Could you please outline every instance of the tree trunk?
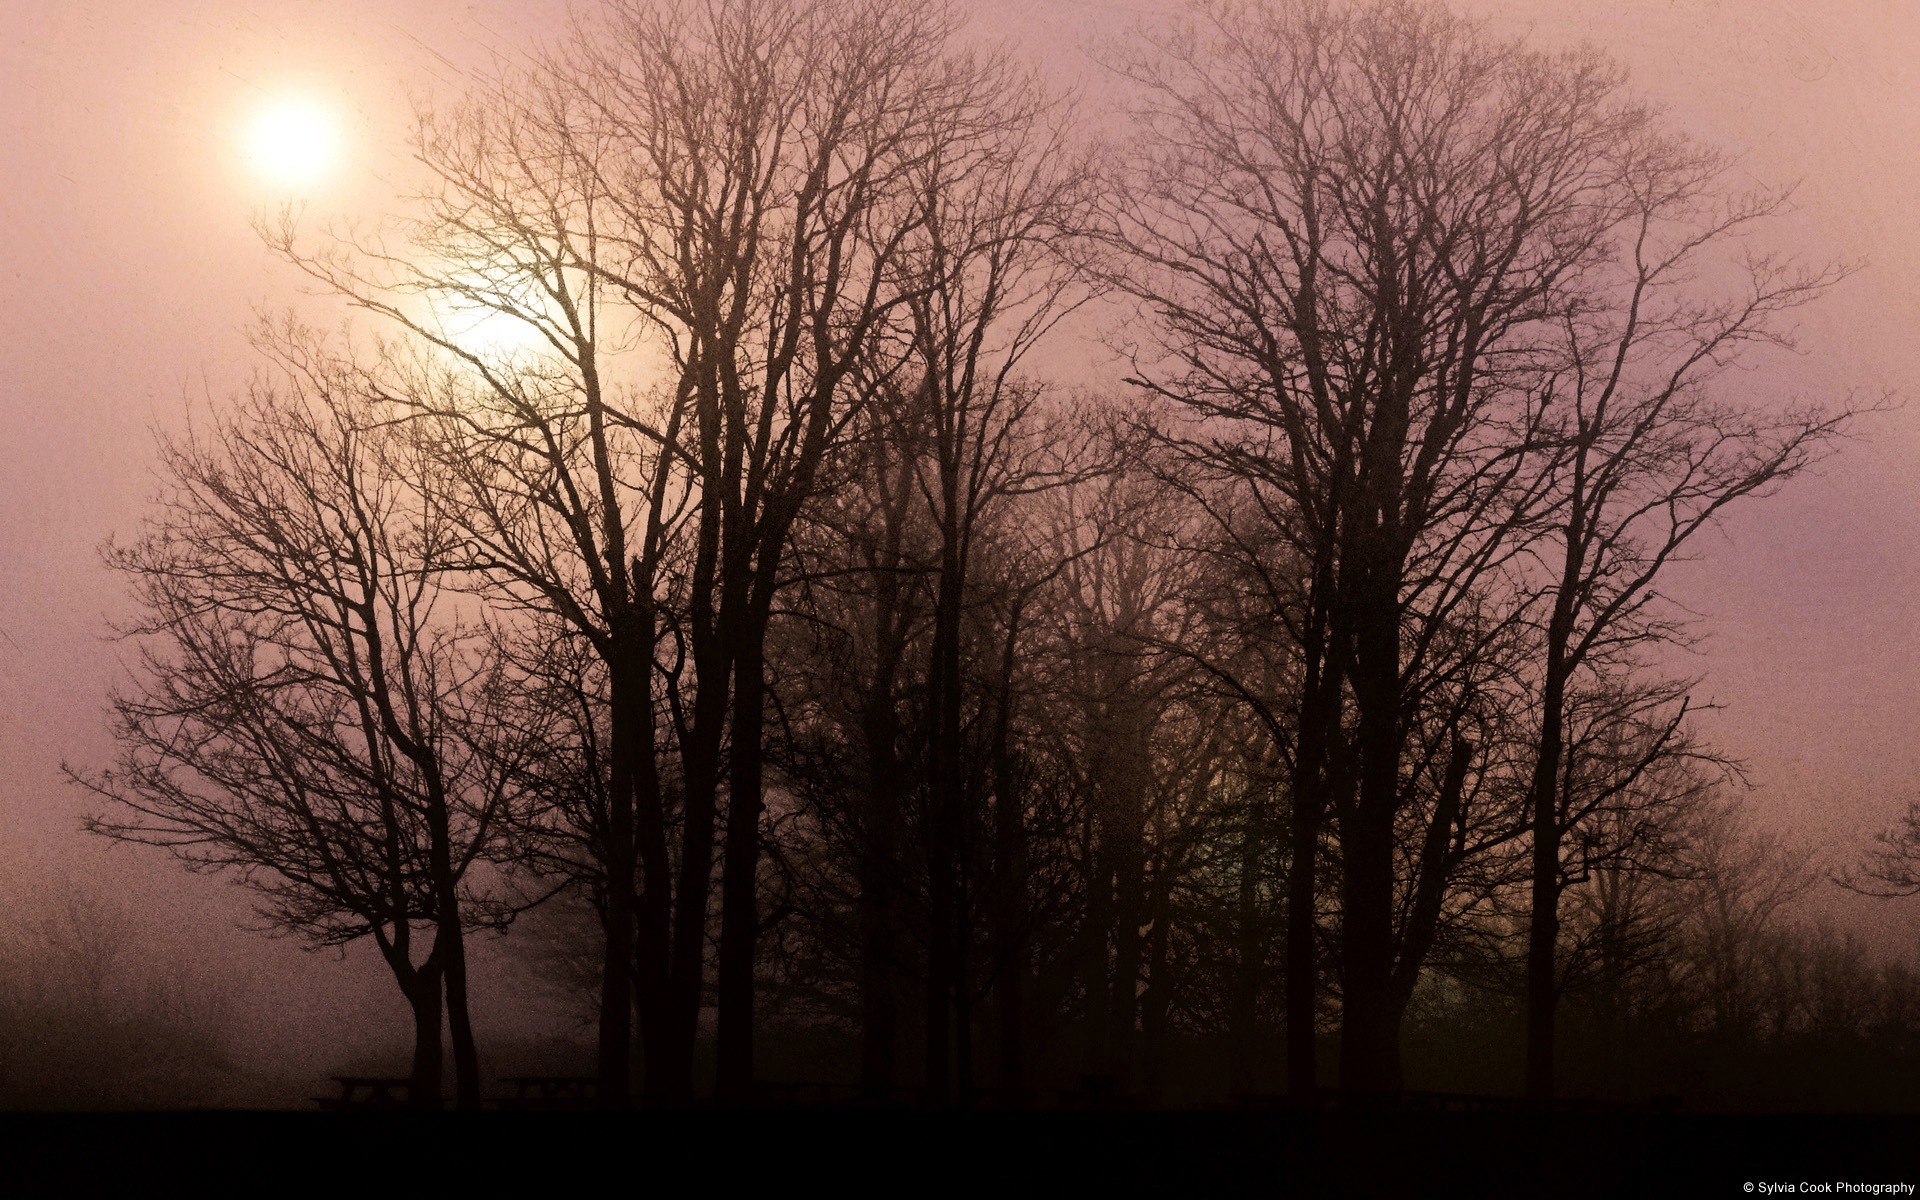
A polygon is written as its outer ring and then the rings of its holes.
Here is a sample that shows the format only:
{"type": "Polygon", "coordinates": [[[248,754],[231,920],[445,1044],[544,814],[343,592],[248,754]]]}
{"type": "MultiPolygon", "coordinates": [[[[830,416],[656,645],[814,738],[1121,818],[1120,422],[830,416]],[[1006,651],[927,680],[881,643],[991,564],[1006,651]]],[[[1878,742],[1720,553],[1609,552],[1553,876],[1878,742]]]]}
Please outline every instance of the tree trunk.
{"type": "Polygon", "coordinates": [[[477,1110],[481,1105],[478,1056],[469,1016],[463,917],[453,865],[448,801],[438,762],[423,754],[418,757],[427,776],[429,863],[435,902],[435,940],[430,956],[443,974],[455,1062],[456,1102],[461,1109],[477,1110]]]}
{"type": "Polygon", "coordinates": [[[870,1100],[882,1100],[895,1084],[899,1020],[900,935],[897,902],[901,842],[901,792],[891,751],[882,755],[878,745],[883,736],[890,751],[894,739],[876,726],[891,726],[891,696],[883,702],[876,696],[870,703],[887,708],[885,722],[870,712],[867,732],[869,777],[865,798],[866,810],[858,862],[859,985],[861,1012],[861,1083],[870,1100]]]}
{"type": "Polygon", "coordinates": [[[1090,869],[1085,912],[1081,934],[1080,973],[1085,1000],[1083,1070],[1091,1076],[1105,1071],[1111,1060],[1111,1029],[1112,1005],[1107,1001],[1112,970],[1111,937],[1114,918],[1112,865],[1105,824],[1090,815],[1086,828],[1090,869]]]}
{"type": "Polygon", "coordinates": [[[1531,913],[1526,968],[1526,1049],[1524,1094],[1529,1100],[1544,1101],[1553,1097],[1557,993],[1556,966],[1559,927],[1561,825],[1559,816],[1558,778],[1563,750],[1567,632],[1562,615],[1558,612],[1550,632],[1542,700],[1542,724],[1529,796],[1532,839],[1531,913]]]}
{"type": "Polygon", "coordinates": [[[470,1019],[464,937],[460,915],[457,909],[443,920],[437,934],[435,956],[444,963],[445,988],[448,1020],[454,1058],[457,1107],[466,1110],[478,1110],[480,1106],[480,1070],[476,1044],[470,1019]]]}
{"type": "Polygon", "coordinates": [[[1342,697],[1349,632],[1336,620],[1331,552],[1323,550],[1317,560],[1303,649],[1305,666],[1289,791],[1287,905],[1284,949],[1287,1081],[1288,1101],[1298,1109],[1317,1104],[1318,1081],[1317,1026],[1319,980],[1317,915],[1319,842],[1333,787],[1334,768],[1347,762],[1336,754],[1341,738],[1342,697]]]}
{"type": "Polygon", "coordinates": [[[992,916],[998,969],[996,981],[999,1087],[1016,1091],[1026,1085],[1024,1010],[1028,965],[1023,923],[1028,873],[1025,819],[1010,738],[1013,699],[1012,678],[1019,617],[1018,609],[1010,616],[1002,660],[991,747],[993,779],[994,864],[992,916]]]}
{"type": "Polygon", "coordinates": [[[455,948],[449,961],[446,986],[449,1021],[456,1075],[456,1105],[463,1110],[478,1110],[481,1106],[479,1060],[469,1012],[467,977],[463,946],[455,948]]]}
{"type": "Polygon", "coordinates": [[[753,629],[743,631],[735,656],[734,703],[729,760],[729,798],[723,862],[721,931],[718,974],[717,1088],[722,1103],[743,1104],[752,1099],[755,980],[754,975],[759,927],[757,904],[757,872],[760,818],[763,811],[762,786],[765,689],[764,658],[764,622],[755,620],[753,629]]]}
{"type": "MultiPolygon", "coordinates": [[[[632,748],[630,752],[634,778],[634,864],[638,873],[632,915],[633,1012],[638,1021],[644,1101],[652,1106],[675,1102],[674,1088],[662,1086],[677,1080],[668,1067],[675,1056],[665,1043],[678,1035],[673,1018],[670,990],[674,877],[670,860],[666,802],[656,748],[659,743],[658,715],[654,706],[655,668],[650,650],[656,636],[658,617],[649,597],[637,597],[629,646],[634,650],[629,666],[634,681],[628,693],[643,700],[631,707],[632,748]]],[[[636,574],[649,579],[652,572],[636,567],[636,574]]],[[[686,1086],[690,1089],[690,1050],[686,1086]]]]}
{"type": "Polygon", "coordinates": [[[1287,1090],[1290,1102],[1297,1107],[1310,1107],[1315,1103],[1318,1085],[1317,1038],[1318,964],[1316,950],[1317,859],[1321,813],[1318,798],[1295,790],[1289,818],[1289,864],[1285,945],[1285,987],[1287,1090]]]}
{"type": "Polygon", "coordinates": [[[602,854],[606,872],[603,912],[604,945],[601,966],[601,998],[598,1020],[597,1082],[599,1102],[606,1107],[626,1107],[630,1098],[634,996],[635,914],[634,910],[635,846],[633,819],[634,749],[630,730],[635,718],[634,707],[645,699],[635,695],[624,664],[610,664],[610,721],[613,727],[609,779],[607,826],[602,854]]]}
{"type": "Polygon", "coordinates": [[[964,792],[960,749],[962,694],[960,640],[964,583],[953,513],[955,505],[949,488],[943,520],[941,561],[928,678],[928,701],[931,711],[928,788],[927,853],[929,876],[928,972],[926,982],[926,1086],[934,1103],[945,1103],[949,1092],[952,1006],[962,985],[963,946],[969,934],[961,918],[958,875],[964,817],[964,792]]]}
{"type": "Polygon", "coordinates": [[[440,1105],[443,1066],[442,1025],[442,971],[436,962],[413,971],[403,982],[412,1011],[414,1024],[414,1047],[409,1089],[411,1106],[418,1108],[435,1109],[440,1105]]]}
{"type": "Polygon", "coordinates": [[[973,1013],[969,971],[972,945],[972,913],[966,855],[958,856],[956,875],[956,919],[953,924],[954,946],[954,1053],[956,1100],[961,1109],[971,1108],[974,1102],[973,1053],[973,1013]]]}
{"type": "Polygon", "coordinates": [[[1144,734],[1129,722],[1113,803],[1111,844],[1114,867],[1113,949],[1114,959],[1110,998],[1108,1070],[1118,1091],[1133,1089],[1138,999],[1143,950],[1142,919],[1145,902],[1143,793],[1147,787],[1144,734]]]}
{"type": "Polygon", "coordinates": [[[728,710],[728,678],[732,662],[731,621],[716,621],[713,611],[713,558],[719,517],[703,514],[702,545],[696,566],[690,625],[697,686],[682,758],[685,782],[681,847],[665,1001],[668,1028],[660,1043],[660,1081],[655,1088],[651,1056],[649,1063],[649,1093],[665,1104],[685,1105],[693,1099],[693,1066],[704,983],[724,726],[728,710]]]}
{"type": "Polygon", "coordinates": [[[1236,912],[1237,942],[1228,1024],[1233,1047],[1235,1087],[1250,1092],[1255,1085],[1260,1035],[1258,988],[1265,971],[1266,937],[1258,909],[1258,837],[1249,796],[1247,815],[1242,827],[1236,912]]]}
{"type": "Polygon", "coordinates": [[[1168,965],[1171,916],[1170,875],[1163,862],[1155,863],[1154,882],[1149,902],[1150,930],[1147,939],[1146,988],[1140,999],[1141,1052],[1143,1083],[1149,1097],[1155,1104],[1164,1103],[1168,1062],[1172,987],[1168,965]]]}
{"type": "Polygon", "coordinates": [[[1403,1018],[1427,958],[1437,938],[1447,889],[1453,866],[1455,826],[1462,805],[1466,780],[1476,752],[1476,744],[1455,732],[1450,735],[1452,743],[1434,808],[1424,835],[1411,886],[1411,899],[1401,932],[1392,978],[1392,1017],[1396,1030],[1403,1018]]]}
{"type": "Polygon", "coordinates": [[[908,623],[901,596],[900,571],[910,459],[904,456],[897,479],[884,466],[876,473],[885,521],[875,572],[873,675],[864,700],[861,722],[866,772],[857,856],[861,1049],[861,1085],[871,1103],[885,1100],[896,1081],[900,1018],[902,941],[900,899],[904,889],[904,805],[909,792],[900,760],[901,724],[895,696],[905,651],[908,623]]]}
{"type": "Polygon", "coordinates": [[[954,960],[955,941],[951,933],[955,920],[956,901],[944,807],[934,800],[930,805],[927,855],[929,876],[928,887],[927,973],[924,992],[925,1024],[924,1048],[926,1097],[931,1104],[941,1105],[948,1101],[951,1081],[950,1044],[951,1005],[957,972],[954,960]]]}
{"type": "Polygon", "coordinates": [[[1399,1037],[1390,990],[1394,957],[1395,820],[1400,801],[1401,715],[1398,574],[1382,556],[1362,568],[1365,589],[1355,610],[1352,680],[1358,715],[1359,794],[1340,829],[1344,870],[1342,948],[1342,1003],[1340,1085],[1344,1090],[1364,1092],[1395,1090],[1400,1087],[1399,1037]]]}

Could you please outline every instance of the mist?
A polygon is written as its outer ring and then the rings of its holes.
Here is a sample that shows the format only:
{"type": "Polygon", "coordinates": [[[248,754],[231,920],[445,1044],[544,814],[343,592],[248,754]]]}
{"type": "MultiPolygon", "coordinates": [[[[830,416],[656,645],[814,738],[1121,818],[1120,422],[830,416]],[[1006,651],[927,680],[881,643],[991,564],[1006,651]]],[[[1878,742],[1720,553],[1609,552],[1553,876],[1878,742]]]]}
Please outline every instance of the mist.
{"type": "Polygon", "coordinates": [[[1920,1112],[1920,675],[1910,609],[1920,538],[1910,387],[1920,18],[1892,5],[1254,0],[1245,4],[812,3],[808,0],[344,6],[308,12],[199,0],[165,8],[27,3],[0,58],[7,289],[0,304],[0,1108],[15,1113],[289,1112],[554,1114],[844,1112],[872,1121],[972,1114],[1231,1115],[1288,1140],[1335,1121],[1337,1142],[1430,1113],[1632,1129],[1603,1178],[1629,1179],[1687,1115],[1895,1117],[1920,1112]]]}

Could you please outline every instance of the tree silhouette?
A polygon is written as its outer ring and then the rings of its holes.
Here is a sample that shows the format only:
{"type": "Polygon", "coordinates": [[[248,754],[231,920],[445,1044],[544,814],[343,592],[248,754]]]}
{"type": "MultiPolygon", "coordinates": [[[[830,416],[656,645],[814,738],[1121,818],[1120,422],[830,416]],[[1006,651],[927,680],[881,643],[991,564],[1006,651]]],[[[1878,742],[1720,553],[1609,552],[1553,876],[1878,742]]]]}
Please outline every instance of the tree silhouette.
{"type": "Polygon", "coordinates": [[[72,777],[116,805],[87,821],[89,830],[119,840],[167,847],[195,870],[230,871],[263,898],[259,910],[270,925],[324,946],[373,938],[414,1012],[413,1098],[431,1105],[440,1093],[442,1012],[450,1015],[459,1102],[469,1108],[479,1102],[478,1060],[468,1013],[465,929],[503,924],[511,910],[470,879],[474,864],[497,850],[511,753],[493,740],[497,680],[484,637],[461,621],[443,586],[445,557],[456,536],[417,445],[374,412],[366,379],[297,330],[281,328],[261,343],[282,369],[207,426],[161,444],[162,491],[139,539],[106,549],[108,563],[129,578],[142,613],[121,631],[141,648],[134,678],[114,700],[115,766],[72,777]],[[423,953],[415,937],[422,927],[432,936],[423,953]]]}
{"type": "Polygon", "coordinates": [[[1830,876],[1841,886],[1860,894],[1885,898],[1898,898],[1920,894],[1920,801],[1910,802],[1900,820],[1894,826],[1875,835],[1872,845],[1857,864],[1842,869],[1830,876]]]}
{"type": "MultiPolygon", "coordinates": [[[[1145,318],[1134,360],[1136,380],[1191,420],[1163,434],[1182,456],[1239,485],[1232,536],[1252,563],[1301,656],[1284,696],[1256,697],[1292,758],[1293,878],[1289,1007],[1295,1093],[1311,1086],[1309,896],[1319,820],[1333,821],[1340,864],[1341,1083],[1363,1090],[1398,1086],[1398,1022],[1447,881],[1426,872],[1465,850],[1444,851],[1456,790],[1487,784],[1501,762],[1467,727],[1534,617],[1529,562],[1549,529],[1570,549],[1548,626],[1547,729],[1531,792],[1537,815],[1552,803],[1572,626],[1595,647],[1658,634],[1645,619],[1658,569],[1727,503],[1793,475],[1840,429],[1846,415],[1767,414],[1700,396],[1698,385],[1837,276],[1757,262],[1746,297],[1704,306],[1664,295],[1700,253],[1769,209],[1765,200],[1718,211],[1706,200],[1716,163],[1660,133],[1653,113],[1624,96],[1620,71],[1593,52],[1543,55],[1437,8],[1393,0],[1347,8],[1304,0],[1259,7],[1208,5],[1114,62],[1131,85],[1142,148],[1107,231],[1125,257],[1113,280],[1139,299],[1145,318]]],[[[1542,954],[1553,948],[1549,876],[1565,814],[1534,820],[1542,954]]],[[[1550,1001],[1532,1035],[1544,1047],[1550,1001]]]]}

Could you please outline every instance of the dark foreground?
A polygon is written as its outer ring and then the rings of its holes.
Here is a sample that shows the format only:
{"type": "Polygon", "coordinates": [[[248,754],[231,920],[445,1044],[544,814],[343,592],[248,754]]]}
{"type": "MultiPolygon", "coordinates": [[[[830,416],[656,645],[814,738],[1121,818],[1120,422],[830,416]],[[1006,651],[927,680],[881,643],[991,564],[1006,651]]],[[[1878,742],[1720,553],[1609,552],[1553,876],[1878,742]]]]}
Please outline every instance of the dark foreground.
{"type": "Polygon", "coordinates": [[[177,1113],[76,1115],[0,1114],[5,1195],[331,1194],[340,1195],[607,1195],[737,1195],[742,1187],[768,1187],[795,1195],[824,1186],[829,1195],[875,1194],[1080,1197],[1111,1194],[1309,1196],[1701,1196],[1850,1194],[1843,1184],[1920,1184],[1920,1117],[1388,1113],[1253,1114],[1145,1113],[918,1114],[894,1112],[762,1111],[598,1113],[177,1113]]]}

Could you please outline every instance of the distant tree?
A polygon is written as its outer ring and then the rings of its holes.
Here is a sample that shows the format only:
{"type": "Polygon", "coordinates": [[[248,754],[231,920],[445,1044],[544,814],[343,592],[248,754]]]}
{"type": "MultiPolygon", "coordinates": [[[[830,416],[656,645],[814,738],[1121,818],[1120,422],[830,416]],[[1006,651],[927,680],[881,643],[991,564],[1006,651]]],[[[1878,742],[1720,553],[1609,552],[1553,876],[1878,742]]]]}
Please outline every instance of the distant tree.
{"type": "Polygon", "coordinates": [[[927,655],[926,845],[931,929],[925,996],[928,1089],[945,1096],[953,1063],[964,1099],[971,1082],[971,1044],[966,963],[972,937],[961,913],[968,804],[963,771],[963,711],[973,707],[962,644],[975,589],[970,577],[1000,509],[1014,498],[1061,486],[1074,475],[1073,433],[1046,412],[1046,390],[1023,370],[1033,349],[1085,294],[1070,252],[1083,232],[1094,180],[1084,151],[1071,141],[1066,108],[1003,58],[977,67],[970,91],[992,102],[953,108],[936,120],[933,152],[909,173],[916,202],[900,265],[904,297],[887,331],[903,350],[898,368],[879,380],[881,388],[900,393],[891,407],[924,433],[924,452],[914,464],[915,486],[933,532],[931,625],[927,655]]]}
{"type": "Polygon", "coordinates": [[[487,744],[496,680],[485,637],[460,619],[441,575],[455,532],[419,447],[371,406],[366,379],[297,331],[280,330],[263,343],[281,370],[224,411],[160,447],[161,487],[141,537],[106,548],[106,561],[129,580],[141,613],[121,631],[141,650],[131,683],[113,699],[116,762],[110,769],[68,773],[114,806],[88,819],[89,830],[115,840],[167,847],[192,869],[231,873],[258,894],[267,925],[326,947],[372,938],[410,1004],[414,1020],[413,1098],[432,1104],[440,1093],[443,1011],[450,1017],[459,1103],[479,1104],[478,1060],[469,1015],[465,930],[503,924],[509,911],[473,878],[472,867],[495,851],[508,794],[501,747],[487,744]]]}
{"type": "Polygon", "coordinates": [[[234,1082],[231,997],[214,973],[166,955],[179,949],[138,916],[108,877],[76,875],[59,880],[39,879],[9,896],[0,930],[0,1109],[80,1108],[94,1110],[214,1104],[232,1098],[234,1082]]]}
{"type": "Polygon", "coordinates": [[[921,738],[930,536],[913,480],[925,448],[924,412],[907,397],[888,389],[866,406],[833,467],[833,482],[808,505],[793,545],[793,579],[771,649],[778,711],[772,760],[796,812],[782,853],[796,865],[797,910],[787,935],[806,939],[821,991],[831,991],[836,974],[851,988],[851,1014],[860,1034],[858,1080],[877,1099],[897,1085],[912,981],[918,976],[923,857],[915,853],[915,763],[921,738]]]}
{"type": "Polygon", "coordinates": [[[1189,581],[1192,561],[1148,531],[1173,519],[1170,497],[1150,478],[1121,470],[1072,492],[1063,539],[1075,552],[1063,573],[1062,616],[1069,641],[1060,686],[1071,708],[1080,751],[1075,765],[1087,812],[1084,846],[1085,901],[1080,956],[1086,1010],[1079,1024],[1086,1041],[1086,1068],[1124,1087],[1133,1083],[1149,909],[1150,824],[1169,762],[1163,753],[1163,725],[1179,706],[1181,680],[1192,668],[1188,658],[1159,649],[1186,641],[1193,613],[1176,602],[1189,581]]]}
{"type": "Polygon", "coordinates": [[[1318,911],[1325,876],[1319,869],[1328,791],[1341,775],[1334,761],[1343,713],[1343,616],[1332,592],[1332,544],[1323,541],[1313,550],[1312,518],[1295,505],[1277,478],[1254,467],[1256,458],[1216,437],[1189,438],[1154,421],[1147,426],[1160,447],[1146,461],[1167,484],[1187,496],[1196,518],[1165,534],[1194,565],[1184,602],[1195,611],[1196,631],[1178,644],[1162,643],[1160,650],[1197,662],[1209,686],[1252,718],[1251,739],[1265,739],[1268,753],[1285,776],[1277,821],[1248,818],[1242,823],[1239,921],[1246,929],[1236,975],[1233,1028],[1251,1032],[1261,1018],[1253,999],[1260,989],[1252,931],[1257,925],[1258,870],[1277,852],[1285,894],[1282,964],[1289,1092],[1301,1103],[1311,1098],[1317,1086],[1318,1001],[1321,995],[1318,911]]]}
{"type": "Polygon", "coordinates": [[[1806,849],[1771,831],[1757,831],[1725,798],[1705,808],[1691,824],[1689,857],[1692,877],[1684,885],[1688,903],[1680,965],[1686,974],[1685,986],[1695,998],[1707,1028],[1725,1036],[1744,1037],[1758,1032],[1771,996],[1778,957],[1789,948],[1783,940],[1792,932],[1792,906],[1819,879],[1819,871],[1806,849]]]}
{"type": "Polygon", "coordinates": [[[1856,863],[1833,873],[1830,877],[1840,886],[1860,894],[1884,898],[1901,898],[1920,894],[1920,801],[1912,801],[1895,825],[1875,835],[1872,845],[1856,863]]]}

